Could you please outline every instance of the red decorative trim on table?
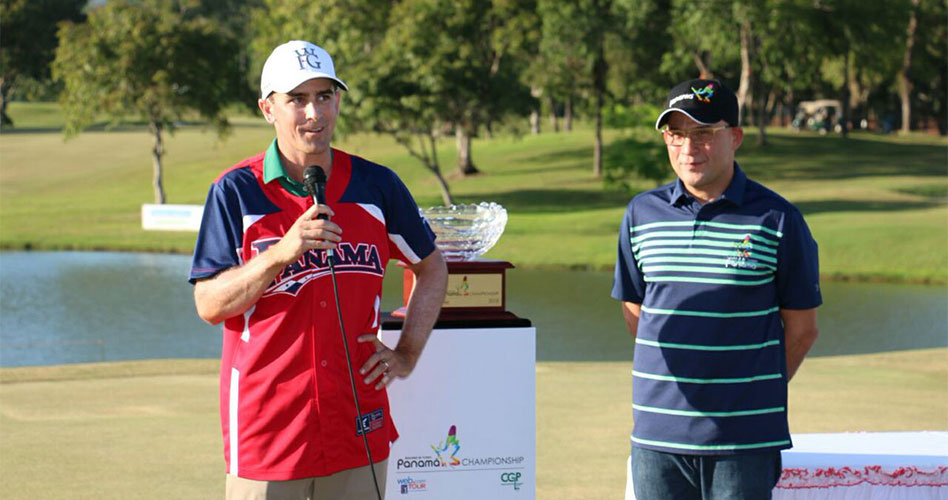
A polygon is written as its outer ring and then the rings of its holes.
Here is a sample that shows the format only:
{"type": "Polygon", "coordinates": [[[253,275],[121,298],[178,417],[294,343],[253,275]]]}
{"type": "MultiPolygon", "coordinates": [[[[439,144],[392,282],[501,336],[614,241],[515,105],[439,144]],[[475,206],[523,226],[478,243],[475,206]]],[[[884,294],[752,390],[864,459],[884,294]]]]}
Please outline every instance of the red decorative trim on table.
{"type": "Polygon", "coordinates": [[[783,469],[780,480],[775,487],[783,489],[826,488],[842,486],[853,486],[864,483],[876,486],[948,486],[948,466],[940,466],[934,469],[926,470],[912,466],[900,467],[886,471],[880,466],[866,466],[862,469],[849,467],[833,468],[795,468],[783,469]]]}

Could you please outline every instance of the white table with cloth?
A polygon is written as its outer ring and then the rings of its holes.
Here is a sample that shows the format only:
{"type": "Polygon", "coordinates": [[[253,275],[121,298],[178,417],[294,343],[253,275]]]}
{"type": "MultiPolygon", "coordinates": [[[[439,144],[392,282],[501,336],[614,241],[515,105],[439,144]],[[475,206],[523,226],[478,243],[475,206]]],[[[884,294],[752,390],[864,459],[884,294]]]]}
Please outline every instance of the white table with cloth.
{"type": "MultiPolygon", "coordinates": [[[[948,500],[948,431],[924,431],[920,432],[899,432],[796,434],[792,436],[794,448],[782,452],[782,475],[772,495],[775,500],[831,499],[836,500],[948,500]]],[[[626,500],[634,500],[631,478],[627,478],[626,500]]]]}
{"type": "Polygon", "coordinates": [[[811,434],[796,434],[792,436],[794,447],[783,452],[782,476],[774,492],[774,499],[785,500],[816,499],[905,499],[920,500],[931,499],[948,500],[948,432],[890,432],[811,434]]]}

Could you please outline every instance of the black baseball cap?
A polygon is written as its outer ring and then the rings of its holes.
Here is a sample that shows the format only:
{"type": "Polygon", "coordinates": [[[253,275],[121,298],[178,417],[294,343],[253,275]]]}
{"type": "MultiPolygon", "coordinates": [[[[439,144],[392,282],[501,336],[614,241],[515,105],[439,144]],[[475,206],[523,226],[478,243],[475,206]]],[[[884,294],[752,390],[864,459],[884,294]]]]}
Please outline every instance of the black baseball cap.
{"type": "Polygon", "coordinates": [[[660,129],[670,112],[679,112],[683,113],[693,120],[704,125],[709,125],[723,120],[732,126],[738,126],[739,115],[736,95],[727,87],[717,80],[709,79],[696,79],[683,82],[672,88],[668,95],[667,108],[661,113],[656,122],[655,128],[660,129]]]}

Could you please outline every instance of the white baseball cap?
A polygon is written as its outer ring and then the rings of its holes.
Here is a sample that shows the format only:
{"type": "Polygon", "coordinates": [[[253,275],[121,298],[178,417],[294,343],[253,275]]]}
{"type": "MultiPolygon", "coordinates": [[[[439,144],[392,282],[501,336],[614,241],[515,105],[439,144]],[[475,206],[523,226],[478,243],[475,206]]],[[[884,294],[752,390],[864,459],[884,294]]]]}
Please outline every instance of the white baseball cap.
{"type": "Polygon", "coordinates": [[[340,79],[336,77],[332,58],[323,48],[306,41],[294,40],[285,43],[275,48],[264,64],[261,76],[261,98],[266,98],[273,92],[287,93],[305,81],[316,78],[326,78],[332,80],[348,92],[348,86],[340,79]]]}

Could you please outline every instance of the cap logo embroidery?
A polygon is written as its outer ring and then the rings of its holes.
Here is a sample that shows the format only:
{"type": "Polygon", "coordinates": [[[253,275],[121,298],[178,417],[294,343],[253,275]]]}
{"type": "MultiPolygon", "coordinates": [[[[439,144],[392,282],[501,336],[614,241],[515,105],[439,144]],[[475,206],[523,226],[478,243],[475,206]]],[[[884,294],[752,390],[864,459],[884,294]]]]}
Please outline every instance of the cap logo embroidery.
{"type": "Polygon", "coordinates": [[[709,84],[701,90],[692,88],[691,89],[695,96],[698,100],[706,103],[710,103],[712,98],[714,94],[714,84],[709,84]]]}
{"type": "Polygon", "coordinates": [[[321,69],[321,64],[315,51],[315,50],[305,48],[303,49],[294,51],[297,56],[299,64],[299,69],[304,70],[304,63],[310,67],[317,70],[321,69]]]}
{"type": "Polygon", "coordinates": [[[678,96],[677,96],[673,99],[669,101],[669,107],[673,106],[673,105],[682,100],[686,100],[686,99],[690,100],[694,99],[694,95],[692,94],[682,94],[678,96]]]}

